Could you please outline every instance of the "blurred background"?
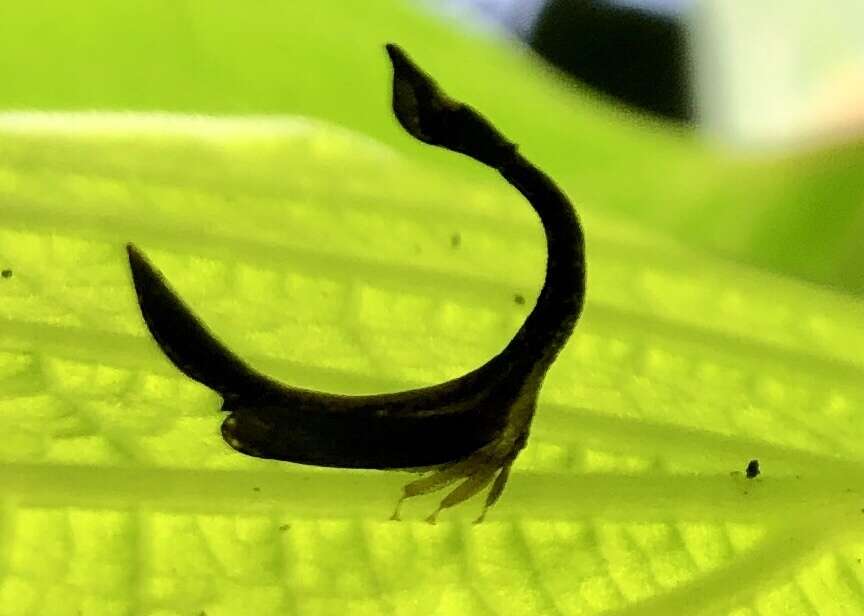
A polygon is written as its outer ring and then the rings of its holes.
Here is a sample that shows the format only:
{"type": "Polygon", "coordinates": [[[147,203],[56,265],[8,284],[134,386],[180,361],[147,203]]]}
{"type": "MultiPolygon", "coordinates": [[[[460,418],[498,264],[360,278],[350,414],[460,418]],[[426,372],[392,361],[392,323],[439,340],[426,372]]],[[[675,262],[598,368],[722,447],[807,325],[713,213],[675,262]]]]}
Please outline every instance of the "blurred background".
{"type": "MultiPolygon", "coordinates": [[[[725,255],[858,294],[864,292],[864,176],[861,165],[864,121],[864,4],[853,0],[840,0],[815,13],[811,2],[751,2],[731,0],[419,0],[424,7],[476,31],[527,48],[554,67],[559,78],[576,90],[596,95],[606,105],[627,111],[622,123],[653,126],[653,135],[692,133],[699,143],[708,147],[713,172],[706,174],[678,160],[672,168],[654,170],[664,175],[668,217],[655,211],[655,220],[682,238],[715,248],[725,255]],[[689,202],[689,212],[672,205],[681,198],[689,202]],[[672,190],[672,186],[690,186],[685,195],[672,190]]],[[[627,196],[643,205],[652,198],[637,188],[639,170],[631,163],[621,169],[623,180],[634,190],[627,196]]]]}
{"type": "Polygon", "coordinates": [[[424,0],[429,9],[523,43],[570,77],[620,102],[653,115],[693,125],[720,142],[744,147],[787,147],[795,144],[860,138],[864,130],[864,40],[860,24],[864,22],[864,4],[843,0],[831,4],[831,9],[813,14],[811,3],[793,1],[759,3],[710,0],[424,0]]]}
{"type": "Polygon", "coordinates": [[[864,293],[864,138],[864,35],[864,5],[856,0],[837,0],[817,13],[804,1],[754,3],[736,0],[373,0],[360,12],[342,2],[325,5],[264,1],[252,12],[230,3],[176,5],[166,2],[128,6],[95,0],[84,9],[63,0],[48,0],[37,8],[12,2],[0,5],[0,110],[118,110],[228,115],[300,115],[318,118],[361,132],[425,162],[477,180],[472,166],[406,142],[386,112],[384,41],[399,41],[455,93],[483,109],[510,134],[520,135],[527,152],[589,210],[593,207],[722,256],[846,292],[864,293]]]}

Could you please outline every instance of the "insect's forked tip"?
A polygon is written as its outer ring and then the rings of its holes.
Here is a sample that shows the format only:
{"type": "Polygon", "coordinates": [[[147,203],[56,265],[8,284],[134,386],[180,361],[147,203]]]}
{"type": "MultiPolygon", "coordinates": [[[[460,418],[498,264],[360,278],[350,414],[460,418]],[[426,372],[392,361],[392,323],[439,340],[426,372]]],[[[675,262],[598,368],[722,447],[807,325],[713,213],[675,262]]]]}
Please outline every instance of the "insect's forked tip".
{"type": "Polygon", "coordinates": [[[386,43],[385,48],[395,72],[402,74],[408,74],[415,76],[422,73],[419,68],[415,65],[402,48],[396,44],[392,43],[386,43]]]}
{"type": "Polygon", "coordinates": [[[506,140],[484,117],[471,108],[450,98],[442,91],[433,78],[416,65],[399,46],[390,43],[385,46],[393,68],[392,109],[399,123],[410,135],[421,141],[467,155],[494,168],[511,159],[515,150],[515,145],[506,140]]]}
{"type": "Polygon", "coordinates": [[[126,244],[127,256],[134,286],[136,291],[139,295],[139,302],[142,288],[142,280],[148,272],[148,264],[146,259],[143,254],[132,242],[126,244]]]}
{"type": "Polygon", "coordinates": [[[404,58],[404,53],[398,45],[394,43],[385,43],[385,49],[389,56],[392,62],[396,62],[399,59],[404,58]]]}
{"type": "Polygon", "coordinates": [[[447,136],[442,133],[441,121],[447,107],[452,104],[440,90],[434,80],[417,66],[399,46],[391,43],[385,46],[393,68],[392,108],[397,120],[406,131],[418,140],[434,145],[446,147],[447,136]]]}
{"type": "Polygon", "coordinates": [[[136,284],[136,289],[139,285],[139,278],[146,272],[152,269],[144,255],[133,243],[130,242],[126,244],[126,250],[131,271],[136,284]]]}

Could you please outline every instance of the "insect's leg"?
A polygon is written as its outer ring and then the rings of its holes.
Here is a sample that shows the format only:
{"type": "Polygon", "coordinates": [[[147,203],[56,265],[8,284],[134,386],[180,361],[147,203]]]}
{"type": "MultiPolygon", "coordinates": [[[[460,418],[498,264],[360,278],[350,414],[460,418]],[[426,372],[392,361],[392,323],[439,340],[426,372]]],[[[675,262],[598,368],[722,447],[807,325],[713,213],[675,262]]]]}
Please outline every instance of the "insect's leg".
{"type": "Polygon", "coordinates": [[[438,507],[431,515],[426,518],[426,521],[432,524],[436,524],[438,514],[444,509],[454,506],[470,498],[485,488],[492,480],[497,470],[496,467],[487,467],[479,470],[474,474],[469,477],[446,496],[441,502],[438,507]]]}
{"type": "Polygon", "coordinates": [[[510,454],[500,466],[500,472],[488,494],[482,511],[480,515],[474,522],[476,524],[483,523],[488,510],[496,503],[502,494],[508,480],[512,465],[519,453],[525,446],[527,439],[527,432],[524,432],[516,442],[514,447],[510,454]]]}
{"type": "Polygon", "coordinates": [[[400,510],[403,502],[409,498],[434,492],[451,484],[467,476],[466,469],[476,462],[470,458],[438,470],[429,475],[411,482],[403,486],[402,494],[390,519],[400,521],[400,510]]]}
{"type": "Polygon", "coordinates": [[[391,521],[401,521],[401,508],[402,504],[407,497],[403,495],[398,500],[395,508],[393,513],[390,518],[391,521]]]}
{"type": "Polygon", "coordinates": [[[513,461],[512,459],[500,471],[488,494],[481,513],[479,517],[473,523],[478,524],[483,522],[487,512],[497,501],[500,497],[508,480],[513,461]]]}

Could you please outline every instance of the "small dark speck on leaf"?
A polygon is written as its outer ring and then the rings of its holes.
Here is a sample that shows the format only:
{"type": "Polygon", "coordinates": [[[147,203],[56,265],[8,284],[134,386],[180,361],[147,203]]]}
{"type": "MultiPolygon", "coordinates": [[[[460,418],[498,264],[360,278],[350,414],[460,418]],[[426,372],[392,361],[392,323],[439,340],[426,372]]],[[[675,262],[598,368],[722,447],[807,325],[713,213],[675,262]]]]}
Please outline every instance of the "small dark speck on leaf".
{"type": "Polygon", "coordinates": [[[253,486],[253,491],[258,492],[262,491],[261,490],[260,487],[255,486],[254,488],[253,486]]]}
{"type": "Polygon", "coordinates": [[[1,273],[0,271],[0,276],[7,279],[11,277],[12,277],[13,273],[11,269],[3,269],[1,273]]]}
{"type": "Polygon", "coordinates": [[[756,459],[752,459],[748,464],[746,468],[746,475],[748,479],[752,479],[758,476],[760,473],[759,461],[756,459]]]}
{"type": "Polygon", "coordinates": [[[458,248],[461,244],[461,237],[460,233],[456,232],[454,232],[451,237],[450,239],[452,248],[458,248]]]}
{"type": "Polygon", "coordinates": [[[514,302],[518,305],[524,305],[525,303],[525,297],[520,294],[514,294],[514,298],[513,296],[514,302]]]}
{"type": "Polygon", "coordinates": [[[292,527],[291,526],[290,524],[283,524],[278,527],[279,532],[280,531],[283,532],[288,530],[292,527]]]}

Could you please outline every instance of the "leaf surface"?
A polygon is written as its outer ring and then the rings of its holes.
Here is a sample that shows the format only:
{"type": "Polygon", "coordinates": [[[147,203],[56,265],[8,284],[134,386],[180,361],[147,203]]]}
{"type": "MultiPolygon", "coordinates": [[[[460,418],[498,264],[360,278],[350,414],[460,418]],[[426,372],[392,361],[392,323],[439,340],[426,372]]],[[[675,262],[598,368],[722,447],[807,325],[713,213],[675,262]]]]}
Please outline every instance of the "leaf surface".
{"type": "Polygon", "coordinates": [[[140,321],[123,255],[124,241],[135,241],[218,335],[253,364],[293,384],[346,393],[387,391],[440,381],[476,366],[504,345],[526,314],[542,280],[543,239],[530,210],[505,184],[469,182],[424,168],[366,137],[304,119],[194,118],[167,115],[33,114],[0,117],[2,140],[0,259],[13,276],[0,280],[0,420],[5,437],[0,470],[4,491],[1,603],[7,613],[218,613],[571,614],[778,613],[854,613],[861,603],[861,496],[862,304],[847,297],[706,256],[584,207],[591,292],[583,322],[547,379],[529,446],[520,458],[507,493],[486,524],[471,526],[477,504],[457,508],[435,527],[420,521],[436,500],[408,504],[405,524],[385,521],[408,474],[320,469],[243,457],[221,442],[216,396],[181,376],[161,355],[140,321]],[[759,458],[764,474],[751,481],[742,476],[749,459],[759,458]]]}
{"type": "Polygon", "coordinates": [[[740,161],[719,154],[680,130],[635,117],[555,81],[524,54],[456,33],[393,1],[371,0],[358,12],[333,3],[160,3],[145,6],[96,0],[82,5],[52,0],[0,6],[0,108],[18,110],[0,114],[0,271],[0,373],[0,615],[395,614],[686,615],[864,614],[861,411],[864,394],[864,306],[858,298],[799,281],[803,278],[860,290],[861,148],[836,148],[830,155],[740,161]],[[480,503],[455,508],[434,527],[421,522],[438,497],[407,504],[403,524],[386,521],[409,474],[321,469],[243,457],[221,442],[217,398],[173,369],[146,334],[134,300],[122,246],[134,240],[222,340],[261,369],[295,385],[345,393],[374,393],[433,383],[478,366],[505,344],[529,310],[542,280],[544,238],[529,208],[495,175],[464,159],[415,144],[398,130],[387,109],[387,71],[380,45],[399,41],[454,94],[481,108],[566,188],[583,217],[588,242],[589,294],[584,318],[546,381],[533,431],[501,502],[482,526],[471,525],[480,503]],[[750,459],[759,459],[763,474],[750,481],[742,473],[750,459]]]}

